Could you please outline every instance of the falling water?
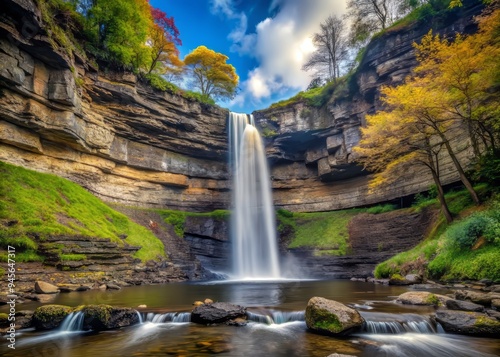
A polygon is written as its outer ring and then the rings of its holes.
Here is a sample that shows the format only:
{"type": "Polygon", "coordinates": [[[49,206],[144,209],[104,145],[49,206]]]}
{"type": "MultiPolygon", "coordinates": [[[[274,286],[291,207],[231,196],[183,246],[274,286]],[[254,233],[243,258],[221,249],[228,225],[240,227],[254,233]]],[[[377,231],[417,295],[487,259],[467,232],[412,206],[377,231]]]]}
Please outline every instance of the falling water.
{"type": "Polygon", "coordinates": [[[83,330],[84,314],[84,313],[80,311],[78,312],[73,312],[71,313],[67,316],[65,318],[62,322],[58,330],[61,332],[70,332],[81,331],[83,330]]]}
{"type": "Polygon", "coordinates": [[[232,235],[234,276],[239,279],[280,279],[280,274],[276,234],[275,219],[270,186],[269,173],[264,148],[261,137],[254,125],[253,115],[230,113],[229,120],[229,131],[230,161],[233,171],[233,198],[232,235]]]}

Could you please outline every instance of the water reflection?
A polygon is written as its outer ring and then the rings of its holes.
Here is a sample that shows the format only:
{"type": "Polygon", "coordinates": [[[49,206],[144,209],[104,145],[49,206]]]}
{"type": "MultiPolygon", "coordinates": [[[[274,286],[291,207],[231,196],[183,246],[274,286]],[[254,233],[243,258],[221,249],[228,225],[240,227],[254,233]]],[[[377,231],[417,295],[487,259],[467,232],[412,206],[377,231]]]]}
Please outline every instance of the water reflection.
{"type": "MultiPolygon", "coordinates": [[[[173,284],[124,288],[119,291],[92,291],[77,293],[59,294],[54,303],[75,306],[84,303],[107,303],[112,305],[136,307],[140,304],[148,305],[147,311],[170,316],[167,312],[192,310],[192,301],[210,298],[215,301],[227,301],[249,307],[254,314],[272,315],[272,320],[280,320],[276,314],[287,316],[303,312],[309,299],[315,295],[358,306],[365,316],[374,321],[373,333],[367,333],[340,339],[308,333],[304,321],[287,322],[284,318],[281,324],[250,322],[246,327],[220,326],[202,326],[191,323],[175,323],[166,318],[156,323],[148,323],[146,314],[142,324],[108,332],[58,335],[54,333],[24,332],[19,334],[16,350],[8,350],[6,344],[0,345],[0,355],[14,357],[81,357],[118,356],[149,357],[170,355],[175,356],[207,356],[215,354],[222,356],[323,357],[336,353],[363,357],[412,356],[421,357],[433,356],[486,357],[500,355],[500,344],[495,339],[480,339],[436,333],[406,333],[402,330],[400,335],[379,334],[377,329],[388,326],[392,328],[391,321],[395,319],[416,322],[427,320],[433,309],[429,307],[407,306],[393,303],[391,296],[396,296],[406,291],[405,287],[393,287],[346,281],[296,281],[259,283],[247,282],[234,282],[223,284],[173,284]]],[[[32,304],[21,309],[32,309],[40,304],[32,304]]]]}

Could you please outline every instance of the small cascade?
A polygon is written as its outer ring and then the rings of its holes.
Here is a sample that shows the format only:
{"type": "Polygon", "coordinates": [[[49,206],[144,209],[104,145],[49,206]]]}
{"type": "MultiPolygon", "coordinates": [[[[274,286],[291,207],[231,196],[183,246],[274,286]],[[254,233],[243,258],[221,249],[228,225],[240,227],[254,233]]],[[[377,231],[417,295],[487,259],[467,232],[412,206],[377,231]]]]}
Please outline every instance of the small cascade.
{"type": "Polygon", "coordinates": [[[136,309],[136,313],[137,315],[139,320],[139,324],[142,324],[143,323],[143,319],[142,314],[138,311],[136,309]]]}
{"type": "Polygon", "coordinates": [[[191,321],[191,313],[187,312],[171,312],[167,313],[160,314],[152,313],[147,313],[145,320],[145,322],[158,323],[165,323],[169,322],[174,323],[186,323],[191,321]]]}
{"type": "Polygon", "coordinates": [[[375,313],[362,313],[362,315],[365,319],[365,324],[363,330],[365,332],[375,334],[399,334],[408,333],[431,334],[438,333],[438,327],[426,316],[415,314],[397,314],[375,313]]]}
{"type": "Polygon", "coordinates": [[[289,312],[272,310],[267,312],[264,314],[260,314],[256,313],[248,312],[247,313],[248,320],[255,322],[269,324],[267,325],[277,324],[281,324],[289,322],[300,321],[305,321],[305,311],[293,311],[289,312]]]}
{"type": "Polygon", "coordinates": [[[83,331],[84,313],[80,311],[78,312],[73,312],[66,316],[59,327],[59,331],[62,332],[72,332],[83,331]]]}

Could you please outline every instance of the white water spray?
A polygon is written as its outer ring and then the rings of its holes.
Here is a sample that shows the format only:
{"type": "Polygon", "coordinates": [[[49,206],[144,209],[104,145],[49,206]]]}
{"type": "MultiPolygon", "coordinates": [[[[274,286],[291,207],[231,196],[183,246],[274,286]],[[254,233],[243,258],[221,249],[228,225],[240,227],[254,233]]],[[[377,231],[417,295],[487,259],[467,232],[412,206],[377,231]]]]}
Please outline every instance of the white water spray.
{"type": "Polygon", "coordinates": [[[270,186],[270,178],[264,148],[261,137],[254,125],[253,115],[230,113],[229,120],[230,163],[233,169],[233,203],[232,226],[233,266],[234,275],[238,279],[280,279],[280,273],[274,211],[270,186]]]}

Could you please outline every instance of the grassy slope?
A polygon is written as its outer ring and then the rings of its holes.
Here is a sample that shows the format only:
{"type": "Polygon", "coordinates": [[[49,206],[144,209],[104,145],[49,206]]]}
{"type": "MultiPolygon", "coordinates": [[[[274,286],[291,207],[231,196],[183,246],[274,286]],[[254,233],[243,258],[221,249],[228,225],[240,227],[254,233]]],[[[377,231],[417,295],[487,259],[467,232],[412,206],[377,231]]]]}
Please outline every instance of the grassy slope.
{"type": "Polygon", "coordinates": [[[144,261],[152,259],[165,255],[162,242],[147,229],[131,221],[124,215],[112,209],[100,200],[78,185],[67,180],[53,175],[40,173],[0,162],[0,220],[4,222],[15,220],[19,222],[11,227],[0,226],[0,245],[3,249],[8,245],[16,246],[16,261],[25,261],[42,260],[36,253],[37,243],[50,235],[82,235],[92,237],[107,238],[119,244],[123,241],[118,237],[123,234],[127,235],[125,241],[129,244],[143,247],[134,255],[144,261]]]}
{"type": "MultiPolygon", "coordinates": [[[[406,252],[401,253],[378,265],[375,270],[375,277],[386,278],[394,274],[404,275],[408,273],[414,272],[426,275],[430,278],[444,280],[477,280],[485,278],[500,281],[500,197],[494,198],[481,207],[474,207],[465,191],[447,195],[452,213],[458,216],[457,220],[449,226],[441,219],[426,239],[416,247],[406,252]],[[473,218],[478,215],[488,217],[488,222],[482,228],[470,230],[470,240],[473,244],[469,247],[457,241],[471,225],[473,218]],[[476,242],[481,244],[475,245],[476,242]]],[[[420,207],[424,205],[435,204],[431,201],[421,203],[420,207]]]]}
{"type": "Polygon", "coordinates": [[[355,209],[330,212],[308,213],[294,213],[293,216],[296,222],[296,228],[294,236],[288,248],[297,248],[302,247],[317,248],[322,252],[319,254],[345,255],[347,252],[349,235],[348,230],[348,224],[351,218],[366,210],[355,209]]]}

